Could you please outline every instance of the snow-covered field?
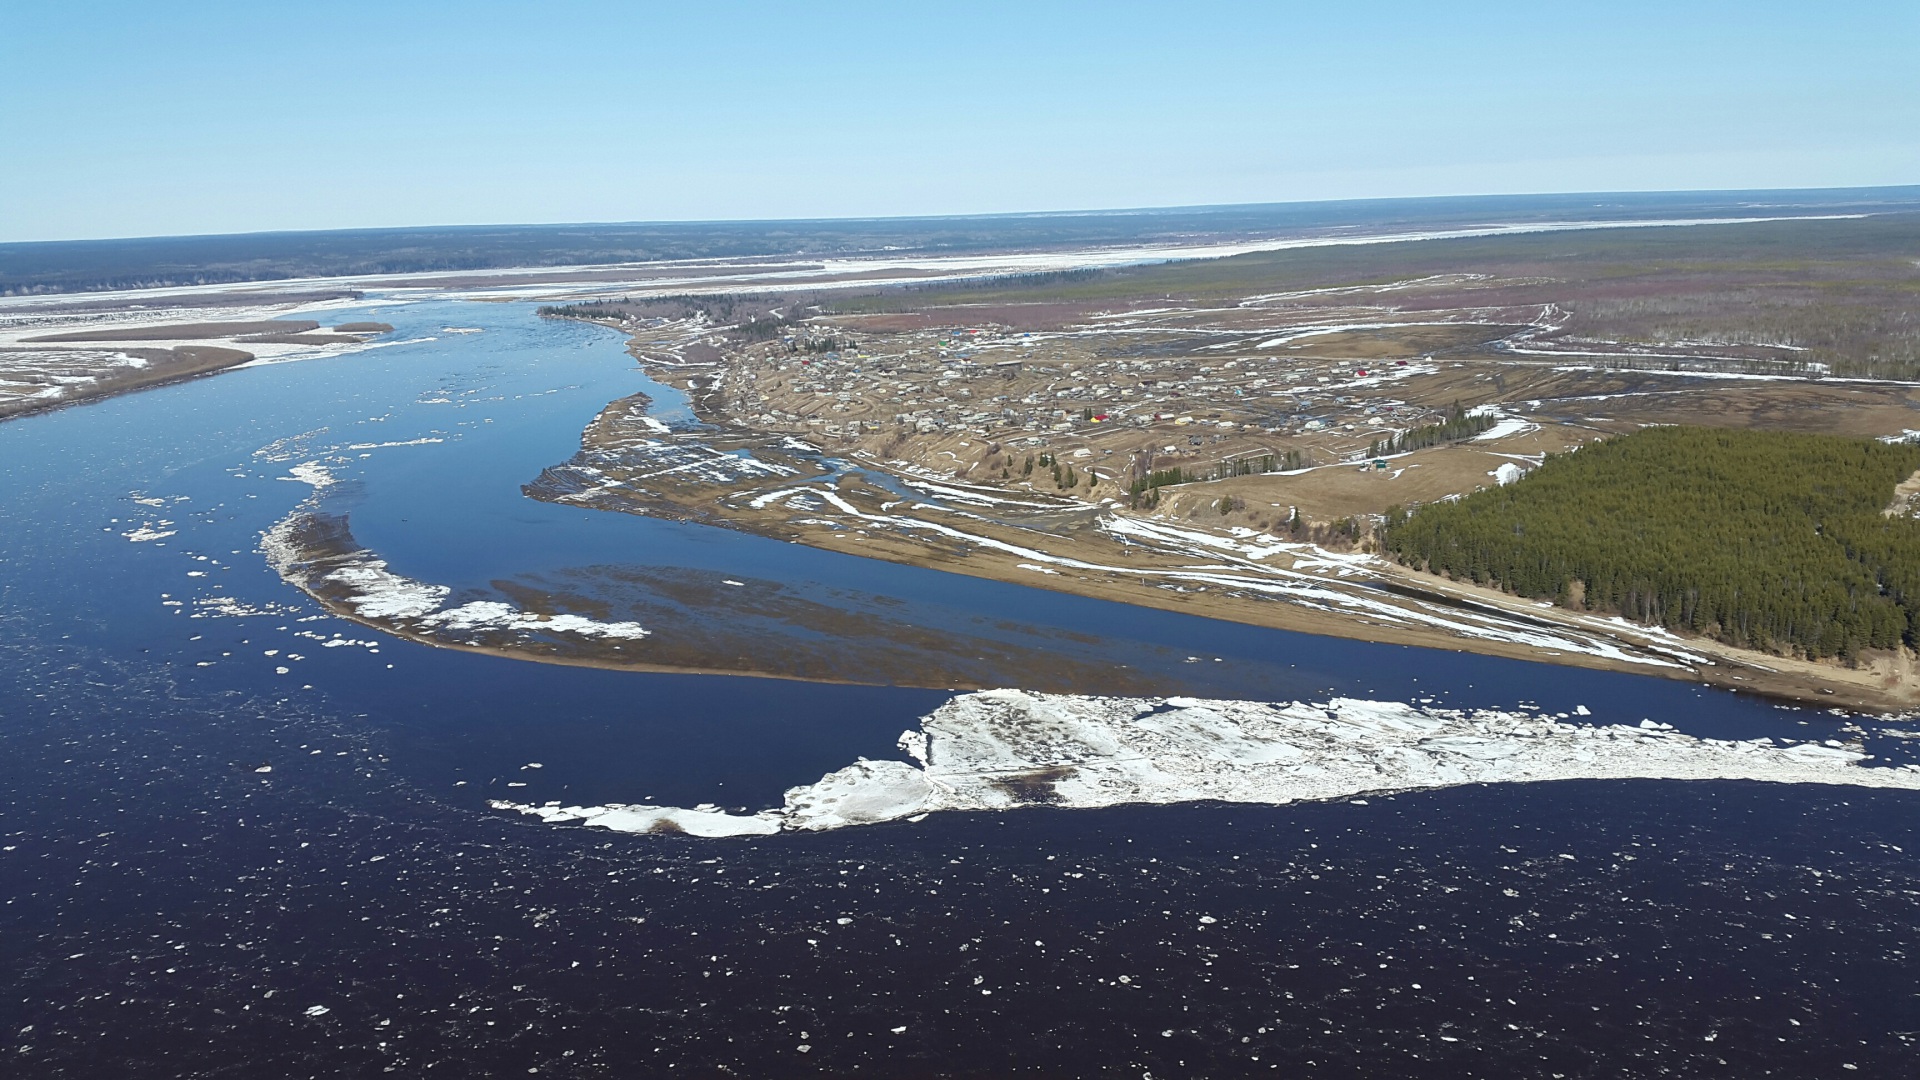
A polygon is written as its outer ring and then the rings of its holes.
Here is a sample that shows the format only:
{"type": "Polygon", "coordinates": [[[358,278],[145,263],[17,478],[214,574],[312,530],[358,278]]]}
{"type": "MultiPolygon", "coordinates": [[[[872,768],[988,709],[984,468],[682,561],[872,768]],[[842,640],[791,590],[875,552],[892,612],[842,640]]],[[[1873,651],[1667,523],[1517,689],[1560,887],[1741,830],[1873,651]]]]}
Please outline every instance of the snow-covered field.
{"type": "MultiPolygon", "coordinates": [[[[1132,244],[1051,251],[956,255],[883,254],[796,260],[742,273],[740,263],[707,258],[643,263],[510,268],[450,273],[442,271],[207,285],[163,290],[166,296],[234,298],[232,312],[196,307],[197,320],[287,317],[285,306],[268,315],[240,315],[243,304],[258,310],[264,297],[301,293],[324,287],[360,287],[391,294],[376,300],[355,300],[356,305],[470,297],[541,299],[611,294],[641,296],[696,292],[734,292],[749,286],[758,293],[817,288],[822,282],[859,277],[864,287],[1225,257],[1256,252],[1587,230],[1699,226],[1805,220],[1839,220],[1863,215],[1730,216],[1678,219],[1549,221],[1487,224],[1454,228],[1258,238],[1235,242],[1132,244]],[[595,281],[565,280],[583,274],[594,274],[595,281]]],[[[50,296],[0,297],[0,331],[6,327],[11,312],[118,301],[145,302],[152,291],[126,290],[50,296]]],[[[299,308],[303,313],[348,303],[338,301],[299,308]]]]}

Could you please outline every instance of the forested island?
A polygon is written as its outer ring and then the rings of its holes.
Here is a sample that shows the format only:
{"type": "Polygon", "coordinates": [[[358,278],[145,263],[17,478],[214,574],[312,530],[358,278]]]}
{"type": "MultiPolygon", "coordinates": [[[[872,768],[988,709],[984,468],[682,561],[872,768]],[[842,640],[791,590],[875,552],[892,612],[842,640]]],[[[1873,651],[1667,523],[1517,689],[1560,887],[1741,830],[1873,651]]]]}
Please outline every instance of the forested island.
{"type": "Polygon", "coordinates": [[[1388,516],[1382,539],[1385,552],[1407,565],[1569,607],[1611,614],[1740,647],[1814,659],[1855,660],[1862,651],[1920,643],[1920,526],[1894,498],[1895,488],[1920,469],[1920,445],[1830,436],[1749,430],[1655,427],[1552,456],[1522,481],[1388,516]]]}

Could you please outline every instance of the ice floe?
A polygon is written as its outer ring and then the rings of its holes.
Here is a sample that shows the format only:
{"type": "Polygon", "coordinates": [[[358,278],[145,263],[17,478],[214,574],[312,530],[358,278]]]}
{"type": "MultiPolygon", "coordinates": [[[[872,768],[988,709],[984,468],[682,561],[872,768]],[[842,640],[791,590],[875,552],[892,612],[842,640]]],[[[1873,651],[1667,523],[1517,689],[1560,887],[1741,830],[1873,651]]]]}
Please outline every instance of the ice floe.
{"type": "Polygon", "coordinates": [[[309,461],[292,466],[287,477],[281,478],[308,484],[317,490],[333,485],[337,481],[329,468],[317,461],[309,461]]]}
{"type": "Polygon", "coordinates": [[[912,762],[864,760],[785,793],[783,807],[750,815],[646,806],[559,807],[496,801],[491,806],[556,822],[576,822],[629,832],[682,832],[706,836],[763,835],[783,830],[813,831],[907,819],[942,810],[990,811],[1040,805],[1076,808],[1211,801],[1276,805],[1473,784],[1585,779],[1722,780],[1827,784],[1920,790],[1920,766],[1868,767],[1866,752],[1835,742],[1782,745],[1766,738],[1744,741],[1693,737],[1651,720],[1637,727],[1572,723],[1530,711],[1446,710],[1398,702],[1337,698],[1323,703],[1085,697],[997,690],[959,695],[899,739],[912,762]]]}
{"type": "Polygon", "coordinates": [[[262,616],[280,616],[299,613],[300,607],[269,602],[257,603],[248,603],[223,593],[194,599],[195,610],[190,618],[236,618],[262,616]]]}
{"type": "Polygon", "coordinates": [[[703,837],[719,837],[772,834],[781,830],[779,821],[769,816],[732,815],[715,810],[685,809],[644,805],[617,804],[589,807],[536,806],[492,799],[489,805],[496,809],[521,811],[551,823],[577,822],[621,832],[642,833],[680,833],[703,837]]]}
{"type": "Polygon", "coordinates": [[[429,436],[406,440],[399,440],[380,442],[354,443],[344,447],[348,450],[354,451],[438,444],[445,442],[445,438],[429,436]]]}

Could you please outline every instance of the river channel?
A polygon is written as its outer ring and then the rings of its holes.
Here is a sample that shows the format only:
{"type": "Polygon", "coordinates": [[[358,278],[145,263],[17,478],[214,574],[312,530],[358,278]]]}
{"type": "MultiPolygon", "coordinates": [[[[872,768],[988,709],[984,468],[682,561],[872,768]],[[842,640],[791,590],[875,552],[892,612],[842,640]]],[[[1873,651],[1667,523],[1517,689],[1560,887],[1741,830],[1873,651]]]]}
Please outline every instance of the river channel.
{"type": "MultiPolygon", "coordinates": [[[[644,391],[667,424],[694,425],[678,392],[648,380],[609,330],[535,317],[531,305],[433,299],[338,309],[327,318],[393,323],[388,345],[342,356],[254,367],[0,424],[0,969],[0,1028],[23,1075],[184,1075],[242,1059],[276,1074],[615,1075],[1493,1075],[1895,1075],[1915,1064],[1920,839],[1912,794],[1799,785],[1625,781],[1486,786],[1282,808],[1209,804],[947,815],[833,833],[719,841],[548,826],[487,808],[488,800],[702,804],[753,812],[859,758],[901,758],[895,737],[952,695],[898,675],[902,654],[1017,687],[1071,666],[1084,693],[1139,692],[1278,701],[1357,697],[1457,708],[1527,708],[1725,738],[1827,739],[1852,719],[1668,680],[1259,629],[838,554],[739,532],[534,501],[520,487],[578,450],[581,427],[610,401],[644,391]],[[260,554],[261,534],[305,504],[348,518],[355,539],[399,574],[478,598],[551,583],[620,580],[626,602],[666,616],[652,634],[708,635],[751,677],[562,666],[409,643],[333,616],[281,580],[260,554]],[[748,636],[688,598],[690,581],[845,619],[761,617],[748,636]],[[298,479],[306,462],[324,462],[330,485],[298,479]]],[[[1910,743],[1867,721],[1866,747],[1885,761],[1913,761],[1910,743]]]]}

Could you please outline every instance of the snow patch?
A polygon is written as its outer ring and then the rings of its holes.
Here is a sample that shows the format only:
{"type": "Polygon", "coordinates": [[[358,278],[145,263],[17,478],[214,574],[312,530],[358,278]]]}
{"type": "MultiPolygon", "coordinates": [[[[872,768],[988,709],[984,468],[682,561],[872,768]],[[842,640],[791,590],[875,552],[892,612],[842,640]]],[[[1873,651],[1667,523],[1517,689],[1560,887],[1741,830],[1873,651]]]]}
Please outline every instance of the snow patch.
{"type": "Polygon", "coordinates": [[[649,630],[634,622],[602,622],[571,614],[545,616],[527,613],[505,603],[494,601],[477,601],[421,617],[421,625],[459,631],[492,628],[574,633],[585,636],[626,639],[638,639],[649,635],[649,630]]]}

